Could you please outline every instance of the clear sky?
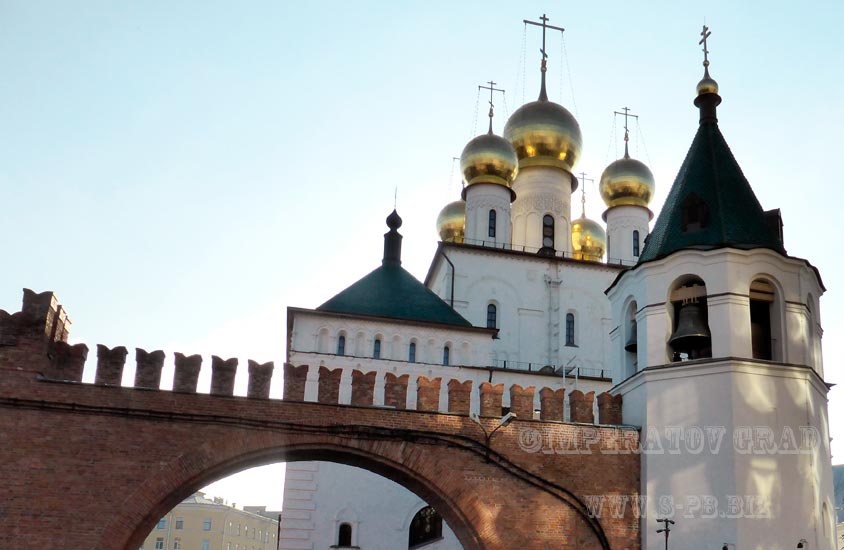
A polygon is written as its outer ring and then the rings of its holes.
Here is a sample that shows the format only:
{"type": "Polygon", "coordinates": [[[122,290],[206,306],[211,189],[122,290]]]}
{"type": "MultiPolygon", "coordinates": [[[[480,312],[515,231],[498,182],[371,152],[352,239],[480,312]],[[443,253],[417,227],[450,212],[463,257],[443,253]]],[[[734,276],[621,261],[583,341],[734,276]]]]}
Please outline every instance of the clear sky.
{"type": "MultiPolygon", "coordinates": [[[[621,154],[621,125],[612,112],[628,105],[638,116],[630,152],[651,166],[659,189],[652,208],[657,212],[696,132],[695,85],[702,75],[699,33],[704,19],[711,28],[711,70],[724,100],[718,111],[721,129],[764,208],[782,208],[787,251],[818,266],[828,290],[821,302],[827,382],[844,383],[840,360],[844,322],[844,263],[837,251],[844,231],[844,186],[828,172],[840,163],[844,79],[839,26],[844,10],[841,2],[508,2],[450,1],[404,2],[152,1],[148,2],[0,0],[0,304],[0,309],[19,310],[22,287],[55,291],[73,319],[72,341],[166,350],[171,373],[173,352],[212,354],[283,363],[286,306],[315,307],[377,266],[396,187],[404,237],[404,265],[421,280],[436,246],[435,219],[440,208],[459,194],[459,177],[452,160],[474,134],[485,129],[486,105],[476,86],[491,79],[506,89],[506,103],[498,98],[495,128],[500,134],[507,113],[537,96],[540,34],[521,22],[547,12],[552,24],[566,27],[565,40],[549,34],[549,96],[576,114],[584,135],[584,153],[576,169],[597,180],[604,167],[621,154]]],[[[214,486],[217,493],[241,504],[280,505],[280,483],[252,479],[214,486]]],[[[844,389],[830,392],[834,462],[844,462],[844,389]]],[[[587,213],[597,219],[603,209],[593,184],[587,184],[587,213]]]]}

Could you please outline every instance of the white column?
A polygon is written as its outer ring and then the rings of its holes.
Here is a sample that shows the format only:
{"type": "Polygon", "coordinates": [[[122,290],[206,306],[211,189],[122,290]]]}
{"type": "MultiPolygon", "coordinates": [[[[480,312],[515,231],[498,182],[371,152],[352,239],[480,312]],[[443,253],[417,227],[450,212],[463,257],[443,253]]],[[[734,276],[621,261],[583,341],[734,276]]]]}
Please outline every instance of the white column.
{"type": "Polygon", "coordinates": [[[571,252],[571,174],[562,169],[542,166],[522,168],[513,184],[516,198],[513,204],[513,217],[514,221],[513,238],[514,247],[526,246],[531,252],[542,247],[542,219],[547,214],[553,215],[555,224],[554,248],[558,251],[571,252]]]}
{"type": "Polygon", "coordinates": [[[611,208],[606,211],[604,215],[607,225],[608,244],[607,259],[608,263],[615,263],[619,262],[625,265],[635,264],[638,260],[638,256],[634,255],[634,230],[639,232],[639,254],[643,250],[645,237],[649,234],[649,225],[652,215],[649,209],[639,206],[624,205],[611,208]]]}
{"type": "Polygon", "coordinates": [[[466,190],[466,209],[465,242],[471,244],[493,246],[511,242],[511,227],[510,208],[511,190],[503,185],[480,183],[469,186],[466,190]],[[495,235],[491,237],[489,233],[489,213],[493,209],[496,213],[496,222],[495,235]]]}

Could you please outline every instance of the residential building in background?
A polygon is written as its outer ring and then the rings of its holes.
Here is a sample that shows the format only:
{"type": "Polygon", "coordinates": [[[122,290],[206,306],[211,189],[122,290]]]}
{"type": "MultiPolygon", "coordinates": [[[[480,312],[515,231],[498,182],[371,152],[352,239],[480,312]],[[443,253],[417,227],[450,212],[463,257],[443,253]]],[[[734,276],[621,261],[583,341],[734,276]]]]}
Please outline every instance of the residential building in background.
{"type": "Polygon", "coordinates": [[[203,492],[198,492],[183,501],[162,518],[144,541],[141,550],[275,550],[277,546],[278,522],[278,512],[267,512],[266,507],[250,506],[242,510],[227,504],[220,498],[208,499],[203,492]]]}

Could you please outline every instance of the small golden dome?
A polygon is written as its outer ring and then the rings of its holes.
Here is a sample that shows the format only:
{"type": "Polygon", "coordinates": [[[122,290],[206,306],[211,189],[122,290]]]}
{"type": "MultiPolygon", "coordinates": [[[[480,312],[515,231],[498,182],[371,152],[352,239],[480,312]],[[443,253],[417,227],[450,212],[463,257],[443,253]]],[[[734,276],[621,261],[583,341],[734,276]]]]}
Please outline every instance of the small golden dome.
{"type": "Polygon", "coordinates": [[[490,132],[476,137],[465,146],[461,156],[461,169],[466,186],[482,183],[491,183],[511,187],[518,171],[518,161],[515,151],[507,140],[490,132]]]}
{"type": "Polygon", "coordinates": [[[628,205],[647,207],[653,196],[655,188],[654,177],[650,169],[643,163],[626,155],[624,158],[614,161],[604,170],[600,179],[599,191],[606,205],[610,208],[617,206],[628,205]]]}
{"type": "Polygon", "coordinates": [[[520,168],[531,166],[548,166],[560,168],[571,172],[580,156],[582,148],[582,137],[578,122],[570,112],[558,104],[545,100],[539,100],[527,104],[518,109],[509,119],[504,129],[504,137],[510,141],[518,156],[520,168]]]}
{"type": "Polygon", "coordinates": [[[605,252],[607,239],[606,233],[601,224],[585,217],[585,215],[572,222],[572,257],[577,260],[601,261],[605,252]]]}
{"type": "Polygon", "coordinates": [[[698,82],[696,89],[698,97],[699,96],[709,93],[717,94],[719,90],[717,82],[713,79],[707,73],[703,79],[698,82]]]}
{"type": "Polygon", "coordinates": [[[464,200],[457,200],[446,205],[439,214],[437,220],[437,230],[443,242],[453,242],[462,243],[464,240],[465,230],[466,204],[464,200]]]}

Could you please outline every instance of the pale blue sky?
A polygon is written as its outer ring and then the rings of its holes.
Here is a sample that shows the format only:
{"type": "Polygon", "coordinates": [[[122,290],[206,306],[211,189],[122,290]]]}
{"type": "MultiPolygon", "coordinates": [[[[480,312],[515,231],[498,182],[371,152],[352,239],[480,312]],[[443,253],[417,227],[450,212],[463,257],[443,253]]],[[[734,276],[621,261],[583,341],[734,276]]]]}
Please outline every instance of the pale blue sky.
{"type": "MultiPolygon", "coordinates": [[[[712,75],[721,85],[720,126],[765,209],[782,207],[787,251],[817,265],[829,290],[822,302],[827,380],[844,382],[839,360],[844,322],[844,266],[838,253],[844,222],[839,212],[844,196],[837,172],[844,112],[841,101],[843,57],[838,28],[844,9],[839,2],[431,2],[61,2],[0,0],[0,240],[4,259],[0,273],[0,309],[19,309],[21,287],[55,291],[71,314],[74,341],[151,349],[200,353],[283,362],[286,305],[314,307],[379,264],[384,226],[396,186],[403,223],[405,266],[422,279],[435,248],[434,220],[441,206],[457,197],[460,181],[451,163],[474,132],[478,84],[493,79],[507,90],[507,103],[499,100],[495,128],[500,133],[506,114],[537,95],[539,33],[521,23],[547,12],[553,24],[566,27],[565,57],[558,36],[549,36],[549,95],[576,114],[584,134],[584,154],[576,170],[594,178],[620,153],[620,123],[613,134],[613,111],[627,105],[642,117],[630,151],[652,167],[659,187],[653,210],[659,208],[695,133],[694,87],[702,72],[698,34],[705,18],[713,33],[710,43],[712,75]]],[[[844,392],[835,388],[830,409],[836,462],[844,462],[844,392]]],[[[589,184],[586,212],[597,218],[604,207],[589,184]]],[[[481,97],[477,131],[485,127],[485,100],[481,97]]],[[[229,500],[247,503],[234,488],[229,500]]],[[[276,502],[260,495],[249,502],[276,502]]]]}

